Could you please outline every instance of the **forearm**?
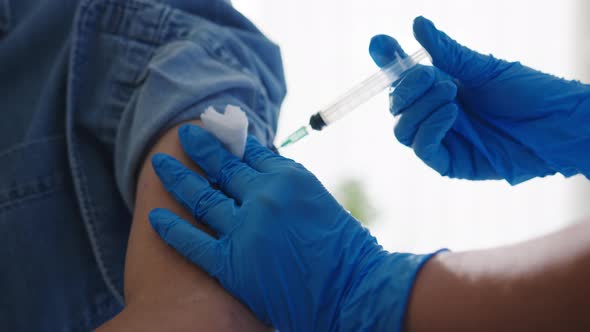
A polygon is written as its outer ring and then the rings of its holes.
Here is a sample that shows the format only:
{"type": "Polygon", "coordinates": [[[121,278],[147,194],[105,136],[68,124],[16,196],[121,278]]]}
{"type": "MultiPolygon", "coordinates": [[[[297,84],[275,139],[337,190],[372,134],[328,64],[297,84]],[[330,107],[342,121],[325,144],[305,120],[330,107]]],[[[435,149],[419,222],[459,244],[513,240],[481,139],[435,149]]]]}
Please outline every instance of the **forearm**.
{"type": "Polygon", "coordinates": [[[450,253],[439,255],[427,263],[419,275],[414,288],[406,318],[406,331],[556,331],[560,330],[575,331],[590,331],[590,283],[590,222],[585,222],[548,236],[520,244],[495,249],[458,253],[450,253]]]}
{"type": "Polygon", "coordinates": [[[105,328],[112,330],[130,327],[139,327],[143,330],[159,331],[164,330],[186,331],[203,330],[228,331],[242,330],[259,331],[269,329],[254,318],[250,311],[225,291],[216,281],[165,244],[153,231],[148,220],[148,214],[153,208],[162,207],[171,210],[200,227],[186,210],[177,203],[165,190],[151,167],[150,158],[155,152],[163,152],[173,156],[196,171],[199,171],[182,150],[177,137],[177,128],[172,128],[159,139],[148,154],[138,177],[138,181],[134,214],[126,259],[125,282],[125,296],[127,304],[125,311],[105,328]]]}

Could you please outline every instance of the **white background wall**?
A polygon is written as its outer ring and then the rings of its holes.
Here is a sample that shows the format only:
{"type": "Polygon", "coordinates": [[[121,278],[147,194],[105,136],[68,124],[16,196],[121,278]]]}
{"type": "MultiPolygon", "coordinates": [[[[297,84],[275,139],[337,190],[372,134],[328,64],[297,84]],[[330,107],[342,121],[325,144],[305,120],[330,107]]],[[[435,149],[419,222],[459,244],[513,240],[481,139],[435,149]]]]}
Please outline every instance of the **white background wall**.
{"type": "MultiPolygon", "coordinates": [[[[375,34],[384,33],[394,36],[410,54],[418,47],[411,30],[413,17],[424,15],[455,39],[476,50],[510,60],[518,60],[534,68],[569,78],[586,78],[580,67],[584,65],[575,55],[580,51],[577,40],[586,35],[579,28],[583,21],[577,1],[550,0],[490,1],[437,0],[407,1],[379,0],[360,1],[310,0],[233,0],[234,5],[253,21],[282,48],[289,92],[284,104],[276,142],[307,121],[310,114],[376,69],[367,51],[370,38],[375,34]]],[[[331,190],[343,179],[353,176],[363,179],[379,214],[371,229],[386,248],[397,251],[425,251],[446,247],[456,250],[486,247],[514,242],[550,232],[590,214],[590,209],[581,195],[588,194],[586,179],[581,177],[566,179],[560,176],[534,180],[514,187],[499,181],[473,182],[444,179],[423,164],[410,150],[397,142],[392,134],[393,120],[388,112],[387,97],[385,92],[336,125],[281,152],[301,162],[319,177],[331,190]]]]}

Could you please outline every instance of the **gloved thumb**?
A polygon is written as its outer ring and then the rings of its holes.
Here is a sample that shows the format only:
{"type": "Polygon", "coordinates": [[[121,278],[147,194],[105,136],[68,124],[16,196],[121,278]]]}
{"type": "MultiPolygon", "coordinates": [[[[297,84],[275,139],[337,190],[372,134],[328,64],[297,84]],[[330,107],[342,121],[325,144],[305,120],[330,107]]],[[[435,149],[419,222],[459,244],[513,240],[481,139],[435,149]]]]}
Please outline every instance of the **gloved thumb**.
{"type": "Polygon", "coordinates": [[[443,32],[437,29],[431,21],[419,15],[414,21],[413,28],[415,38],[426,50],[430,55],[432,59],[433,65],[450,75],[462,81],[466,84],[476,85],[486,80],[498,65],[500,61],[491,56],[483,55],[463,46],[448,36],[443,32]]]}

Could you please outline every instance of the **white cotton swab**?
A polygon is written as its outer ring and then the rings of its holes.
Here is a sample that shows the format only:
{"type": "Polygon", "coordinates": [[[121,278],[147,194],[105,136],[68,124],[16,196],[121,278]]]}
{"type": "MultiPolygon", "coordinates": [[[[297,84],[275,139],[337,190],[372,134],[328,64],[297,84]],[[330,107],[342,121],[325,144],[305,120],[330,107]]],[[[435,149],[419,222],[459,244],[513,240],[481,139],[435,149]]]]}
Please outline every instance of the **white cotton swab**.
{"type": "Polygon", "coordinates": [[[227,149],[233,154],[241,159],[243,158],[247,136],[248,120],[245,112],[240,109],[240,107],[232,105],[226,105],[224,113],[218,112],[214,107],[210,106],[202,113],[201,118],[204,128],[222,142],[227,149]]]}

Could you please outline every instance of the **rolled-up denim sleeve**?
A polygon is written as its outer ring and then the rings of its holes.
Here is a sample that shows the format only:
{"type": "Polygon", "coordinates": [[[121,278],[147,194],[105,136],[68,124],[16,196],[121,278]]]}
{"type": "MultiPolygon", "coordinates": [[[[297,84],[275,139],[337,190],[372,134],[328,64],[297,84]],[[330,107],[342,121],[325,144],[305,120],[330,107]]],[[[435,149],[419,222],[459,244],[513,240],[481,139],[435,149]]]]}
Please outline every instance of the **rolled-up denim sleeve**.
{"type": "Polygon", "coordinates": [[[201,23],[195,31],[188,32],[187,36],[164,44],[158,47],[141,77],[141,83],[134,92],[130,101],[126,106],[117,129],[115,145],[115,169],[117,184],[128,207],[132,210],[135,196],[137,173],[148,151],[162,133],[181,122],[198,118],[209,105],[222,110],[229,104],[238,106],[247,113],[249,124],[248,131],[268,147],[272,147],[276,129],[280,105],[286,93],[279,48],[259,34],[211,24],[205,26],[201,23]]]}

